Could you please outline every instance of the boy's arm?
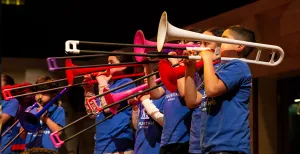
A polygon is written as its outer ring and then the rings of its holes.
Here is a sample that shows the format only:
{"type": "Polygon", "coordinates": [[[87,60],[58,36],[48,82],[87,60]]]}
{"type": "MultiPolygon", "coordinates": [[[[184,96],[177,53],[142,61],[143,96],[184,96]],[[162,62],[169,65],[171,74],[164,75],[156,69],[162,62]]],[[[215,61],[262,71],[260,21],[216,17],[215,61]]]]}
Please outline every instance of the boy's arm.
{"type": "Polygon", "coordinates": [[[142,100],[142,103],[148,115],[150,115],[152,118],[154,120],[162,126],[163,126],[164,120],[163,121],[164,114],[161,113],[157,107],[153,104],[152,100],[151,100],[148,98],[144,98],[140,100],[142,100]]]}
{"type": "Polygon", "coordinates": [[[219,96],[223,94],[227,91],[227,88],[223,81],[219,79],[217,75],[216,74],[213,63],[213,53],[210,51],[201,51],[200,54],[203,60],[204,64],[204,85],[205,93],[206,93],[208,97],[215,97],[219,96]]]}
{"type": "Polygon", "coordinates": [[[192,62],[187,62],[185,63],[186,67],[185,80],[185,85],[184,89],[185,91],[185,95],[184,97],[187,107],[191,109],[198,107],[202,100],[202,96],[200,92],[197,91],[195,83],[195,64],[196,66],[195,61],[190,61],[192,62]]]}
{"type": "Polygon", "coordinates": [[[132,124],[135,130],[137,129],[138,124],[139,110],[138,105],[133,105],[132,108],[132,124]]]}
{"type": "Polygon", "coordinates": [[[16,117],[17,112],[19,107],[19,103],[18,100],[14,99],[10,100],[9,102],[7,102],[8,104],[4,107],[6,108],[2,108],[2,112],[1,119],[0,118],[2,125],[5,125],[7,121],[8,121],[12,118],[16,117]]]}
{"type": "MultiPolygon", "coordinates": [[[[92,112],[89,108],[86,102],[87,102],[88,99],[94,96],[95,96],[95,94],[93,90],[94,90],[94,86],[89,84],[85,84],[84,86],[83,84],[84,94],[84,100],[85,98],[84,104],[87,114],[93,113],[92,112]]],[[[89,75],[85,75],[84,78],[83,82],[87,82],[92,80],[91,76],[89,75]]],[[[90,117],[91,119],[95,119],[96,116],[95,115],[91,115],[90,117]]]]}
{"type": "MultiPolygon", "coordinates": [[[[152,90],[149,92],[152,99],[158,99],[164,95],[165,94],[165,90],[161,87],[157,87],[159,88],[156,88],[152,90]]],[[[157,76],[153,75],[147,78],[148,86],[150,88],[151,88],[157,85],[155,81],[156,79],[156,77],[157,76]]],[[[148,64],[144,66],[146,71],[146,73],[145,71],[146,75],[152,74],[153,72],[153,70],[151,64],[148,64]]]]}
{"type": "MultiPolygon", "coordinates": [[[[92,92],[85,91],[84,95],[85,101],[84,105],[86,109],[87,114],[93,113],[92,112],[88,106],[86,102],[87,102],[89,98],[95,96],[95,94],[96,93],[92,92]]],[[[95,119],[96,117],[94,114],[88,117],[92,118],[90,119],[95,119]]]]}
{"type": "MultiPolygon", "coordinates": [[[[44,117],[42,121],[48,126],[51,132],[54,132],[60,130],[62,127],[56,123],[51,119],[48,117],[44,117]]],[[[59,132],[58,135],[61,135],[62,132],[59,132]]]]}
{"type": "Polygon", "coordinates": [[[25,129],[23,129],[23,127],[20,127],[19,133],[21,133],[20,135],[20,138],[25,139],[27,135],[27,131],[25,129]],[[22,131],[23,131],[23,132],[22,131]],[[22,132],[22,133],[21,132],[22,132]]]}
{"type": "MultiPolygon", "coordinates": [[[[66,122],[65,121],[65,112],[63,108],[61,107],[59,107],[56,109],[57,111],[58,112],[56,117],[54,118],[56,119],[52,119],[49,117],[45,115],[47,114],[42,115],[41,120],[42,118],[42,120],[49,128],[51,132],[59,131],[62,127],[64,127],[66,122]]],[[[58,135],[61,135],[62,132],[59,132],[58,135]]]]}

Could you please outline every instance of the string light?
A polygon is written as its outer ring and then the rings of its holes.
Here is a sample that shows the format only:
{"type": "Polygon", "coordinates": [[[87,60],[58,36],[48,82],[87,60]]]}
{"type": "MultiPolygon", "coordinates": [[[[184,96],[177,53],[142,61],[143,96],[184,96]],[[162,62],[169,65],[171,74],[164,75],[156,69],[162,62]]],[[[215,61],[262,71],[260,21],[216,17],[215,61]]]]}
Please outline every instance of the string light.
{"type": "Polygon", "coordinates": [[[8,5],[24,5],[24,0],[1,0],[1,4],[8,5]]]}

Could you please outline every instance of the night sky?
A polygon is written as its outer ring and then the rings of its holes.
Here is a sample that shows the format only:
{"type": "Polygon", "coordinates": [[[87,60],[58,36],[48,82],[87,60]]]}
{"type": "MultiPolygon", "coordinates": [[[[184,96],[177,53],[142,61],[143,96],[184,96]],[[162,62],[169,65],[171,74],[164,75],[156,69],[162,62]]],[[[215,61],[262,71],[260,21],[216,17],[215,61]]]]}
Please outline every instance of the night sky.
{"type": "MultiPolygon", "coordinates": [[[[159,1],[108,1],[96,0],[92,1],[88,0],[78,0],[34,1],[25,1],[25,6],[5,5],[1,5],[3,10],[1,23],[2,29],[1,35],[3,40],[1,53],[3,57],[21,57],[44,58],[55,56],[65,56],[64,46],[65,40],[99,41],[104,42],[132,43],[136,31],[140,29],[144,32],[146,39],[156,37],[160,18],[163,11],[167,11],[170,23],[177,27],[182,27],[196,22],[208,18],[253,2],[255,0],[245,0],[241,1],[233,0],[220,1],[214,0],[182,1],[180,3],[173,1],[165,0],[163,3],[159,1]]],[[[100,50],[112,50],[120,48],[120,47],[104,47],[100,50]]]]}

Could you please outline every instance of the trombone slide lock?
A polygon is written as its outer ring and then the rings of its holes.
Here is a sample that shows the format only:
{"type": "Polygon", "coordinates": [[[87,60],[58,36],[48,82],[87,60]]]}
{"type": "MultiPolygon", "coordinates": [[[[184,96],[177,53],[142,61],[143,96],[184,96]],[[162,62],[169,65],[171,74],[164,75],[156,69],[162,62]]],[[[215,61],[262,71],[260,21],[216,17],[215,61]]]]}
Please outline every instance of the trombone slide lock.
{"type": "Polygon", "coordinates": [[[79,48],[78,50],[77,47],[78,43],[79,45],[79,41],[77,40],[69,40],[65,42],[65,53],[67,54],[71,53],[72,54],[79,54],[80,52],[79,48]]]}
{"type": "Polygon", "coordinates": [[[92,97],[86,101],[86,104],[93,114],[97,114],[104,109],[102,109],[102,108],[98,106],[95,98],[93,97],[92,97]]]}
{"type": "Polygon", "coordinates": [[[56,131],[50,134],[50,138],[52,142],[56,148],[60,148],[64,143],[64,141],[63,141],[59,138],[58,131],[56,131]]]}
{"type": "Polygon", "coordinates": [[[9,89],[4,89],[2,92],[4,99],[5,100],[7,101],[12,99],[15,97],[11,95],[11,90],[9,89]]]}
{"type": "Polygon", "coordinates": [[[48,58],[46,59],[47,61],[49,71],[54,71],[58,69],[60,67],[57,66],[56,59],[54,58],[48,58]]]}

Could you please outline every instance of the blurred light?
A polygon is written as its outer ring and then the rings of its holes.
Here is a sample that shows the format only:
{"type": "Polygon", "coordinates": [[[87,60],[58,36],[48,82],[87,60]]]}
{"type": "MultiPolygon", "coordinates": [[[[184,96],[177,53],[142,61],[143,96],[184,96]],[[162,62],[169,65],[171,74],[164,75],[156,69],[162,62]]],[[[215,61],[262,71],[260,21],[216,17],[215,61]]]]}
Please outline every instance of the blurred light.
{"type": "Polygon", "coordinates": [[[297,103],[298,102],[300,102],[300,99],[296,99],[293,101],[297,103]]]}
{"type": "Polygon", "coordinates": [[[1,0],[1,4],[8,5],[24,5],[24,1],[26,0],[1,0]]]}

